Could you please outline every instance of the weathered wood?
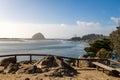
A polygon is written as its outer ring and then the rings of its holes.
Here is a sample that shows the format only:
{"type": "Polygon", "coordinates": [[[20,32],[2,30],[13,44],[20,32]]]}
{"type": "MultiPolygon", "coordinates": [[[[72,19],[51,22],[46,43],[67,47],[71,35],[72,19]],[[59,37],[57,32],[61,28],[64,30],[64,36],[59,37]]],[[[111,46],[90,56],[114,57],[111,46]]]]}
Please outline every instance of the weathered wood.
{"type": "Polygon", "coordinates": [[[108,60],[117,64],[120,64],[120,62],[115,60],[109,59],[108,60]]]}
{"type": "MultiPolygon", "coordinates": [[[[8,55],[0,55],[0,57],[4,57],[17,56],[31,56],[29,55],[34,56],[56,56],[58,55],[45,54],[10,54],[8,55]]],[[[92,61],[103,60],[101,61],[106,61],[108,59],[90,59],[92,58],[86,59],[87,58],[82,59],[74,58],[62,56],[57,56],[59,57],[67,59],[80,60],[92,61]]]]}
{"type": "Polygon", "coordinates": [[[107,61],[107,66],[109,66],[110,65],[110,61],[108,59],[107,61]]]}
{"type": "Polygon", "coordinates": [[[30,63],[32,63],[32,55],[30,53],[30,63]]]}
{"type": "Polygon", "coordinates": [[[114,68],[108,66],[98,62],[92,62],[93,64],[99,67],[110,71],[115,70],[114,68]]]}
{"type": "Polygon", "coordinates": [[[77,60],[77,67],[79,67],[79,60],[77,60]]]}
{"type": "Polygon", "coordinates": [[[17,56],[15,54],[15,63],[17,63],[17,56]]]}
{"type": "MultiPolygon", "coordinates": [[[[100,62],[98,61],[107,61],[107,65],[109,65],[110,61],[115,62],[115,63],[120,64],[120,62],[114,60],[108,59],[97,59],[91,58],[93,59],[89,58],[85,59],[87,58],[78,59],[80,58],[74,58],[62,56],[57,56],[64,59],[70,59],[78,61],[77,62],[76,66],[80,67],[79,66],[79,61],[82,60],[80,61],[84,60],[83,61],[85,60],[89,62],[91,66],[92,61],[93,62],[96,61],[100,62]]],[[[0,57],[13,57],[11,56],[15,57],[16,63],[17,61],[17,57],[20,56],[29,56],[30,58],[30,62],[32,62],[32,56],[56,56],[58,55],[45,54],[30,54],[26,53],[28,54],[14,54],[4,55],[0,55],[0,57]]]]}

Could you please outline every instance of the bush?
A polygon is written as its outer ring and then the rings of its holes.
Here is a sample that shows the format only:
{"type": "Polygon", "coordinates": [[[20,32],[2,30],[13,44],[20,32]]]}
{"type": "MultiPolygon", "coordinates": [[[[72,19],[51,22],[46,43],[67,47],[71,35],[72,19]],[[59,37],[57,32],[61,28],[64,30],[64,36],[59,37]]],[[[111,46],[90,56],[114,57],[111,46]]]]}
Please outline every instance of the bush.
{"type": "Polygon", "coordinates": [[[118,71],[114,70],[111,71],[110,70],[107,74],[112,76],[119,77],[120,77],[119,73],[120,74],[118,71]]]}

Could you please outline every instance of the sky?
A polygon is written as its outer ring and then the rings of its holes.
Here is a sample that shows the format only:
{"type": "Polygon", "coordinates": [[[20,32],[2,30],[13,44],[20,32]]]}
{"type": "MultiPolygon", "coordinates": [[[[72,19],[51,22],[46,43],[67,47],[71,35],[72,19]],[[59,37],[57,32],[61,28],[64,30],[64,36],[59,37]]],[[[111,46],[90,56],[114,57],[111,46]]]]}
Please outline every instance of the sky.
{"type": "Polygon", "coordinates": [[[108,35],[114,30],[116,30],[116,26],[120,25],[120,0],[0,0],[0,38],[28,38],[32,37],[33,34],[40,32],[47,38],[70,38],[74,36],[80,36],[80,37],[87,34],[93,34],[91,33],[99,34],[108,35]]]}

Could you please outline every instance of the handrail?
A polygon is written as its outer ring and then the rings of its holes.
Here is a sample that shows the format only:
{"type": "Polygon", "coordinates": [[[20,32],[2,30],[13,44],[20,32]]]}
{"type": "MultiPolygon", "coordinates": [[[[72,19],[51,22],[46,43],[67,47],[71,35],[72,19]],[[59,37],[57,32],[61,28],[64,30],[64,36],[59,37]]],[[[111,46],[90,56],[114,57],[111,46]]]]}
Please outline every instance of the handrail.
{"type": "Polygon", "coordinates": [[[33,54],[27,53],[29,54],[12,54],[4,55],[0,55],[0,57],[4,57],[15,56],[57,56],[63,58],[76,60],[106,60],[108,59],[104,59],[98,58],[100,59],[88,58],[81,58],[83,59],[79,58],[75,58],[69,57],[61,56],[50,54],[33,54]]]}
{"type": "Polygon", "coordinates": [[[108,60],[117,64],[120,64],[120,62],[115,60],[109,59],[108,60]]]}
{"type": "Polygon", "coordinates": [[[0,55],[0,57],[11,57],[11,56],[15,57],[15,61],[17,62],[17,57],[20,56],[29,56],[29,58],[30,56],[29,61],[32,62],[32,56],[57,56],[61,58],[68,59],[76,60],[76,63],[79,68],[79,61],[81,60],[85,60],[89,62],[90,64],[94,61],[106,61],[108,66],[110,63],[109,64],[110,61],[120,64],[120,62],[118,62],[114,60],[109,59],[105,59],[97,58],[99,59],[93,58],[81,58],[83,59],[79,58],[75,58],[62,56],[55,55],[49,54],[33,54],[27,53],[29,54],[10,54],[4,55],[0,55]]]}

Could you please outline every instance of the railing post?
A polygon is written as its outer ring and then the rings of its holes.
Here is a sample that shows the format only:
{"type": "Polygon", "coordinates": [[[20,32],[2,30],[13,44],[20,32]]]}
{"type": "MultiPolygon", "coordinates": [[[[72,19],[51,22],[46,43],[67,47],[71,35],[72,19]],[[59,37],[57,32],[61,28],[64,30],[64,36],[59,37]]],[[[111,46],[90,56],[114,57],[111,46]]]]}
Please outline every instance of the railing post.
{"type": "Polygon", "coordinates": [[[15,63],[17,63],[17,56],[15,54],[15,63]]]}
{"type": "Polygon", "coordinates": [[[79,60],[77,60],[77,67],[79,67],[79,60]]]}
{"type": "Polygon", "coordinates": [[[110,64],[110,62],[107,58],[106,62],[107,60],[107,66],[111,65],[110,64]]]}
{"type": "Polygon", "coordinates": [[[32,63],[32,55],[30,53],[30,63],[32,63]]]}
{"type": "Polygon", "coordinates": [[[91,59],[88,60],[89,66],[90,68],[91,66],[91,59]]]}

